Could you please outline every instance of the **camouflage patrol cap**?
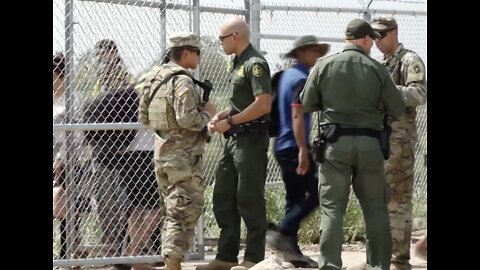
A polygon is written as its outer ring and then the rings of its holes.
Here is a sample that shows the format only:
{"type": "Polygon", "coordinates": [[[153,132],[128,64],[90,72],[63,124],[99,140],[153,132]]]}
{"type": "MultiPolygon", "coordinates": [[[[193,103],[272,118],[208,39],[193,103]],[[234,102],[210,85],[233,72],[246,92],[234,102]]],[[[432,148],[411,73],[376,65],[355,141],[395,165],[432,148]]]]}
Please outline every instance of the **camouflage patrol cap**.
{"type": "Polygon", "coordinates": [[[201,49],[202,45],[198,38],[197,34],[196,34],[192,32],[179,32],[172,34],[169,38],[168,42],[168,46],[171,48],[176,47],[189,46],[196,47],[200,49],[201,49]]]}
{"type": "Polygon", "coordinates": [[[380,38],[380,34],[379,34],[373,30],[371,26],[367,21],[360,19],[354,19],[348,23],[347,28],[345,34],[345,39],[348,40],[353,40],[363,38],[368,35],[369,36],[373,39],[376,40],[374,39],[380,38]]]}
{"type": "Polygon", "coordinates": [[[372,28],[376,31],[381,32],[387,32],[398,28],[396,20],[392,17],[378,17],[374,19],[373,20],[371,23],[372,28]]]}

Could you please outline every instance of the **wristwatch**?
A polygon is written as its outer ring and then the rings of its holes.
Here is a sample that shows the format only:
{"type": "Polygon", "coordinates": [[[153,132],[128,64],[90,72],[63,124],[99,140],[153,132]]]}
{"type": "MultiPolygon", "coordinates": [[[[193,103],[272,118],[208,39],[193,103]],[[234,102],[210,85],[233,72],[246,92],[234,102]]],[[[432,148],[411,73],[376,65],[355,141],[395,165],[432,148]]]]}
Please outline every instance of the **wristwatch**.
{"type": "Polygon", "coordinates": [[[227,122],[230,126],[234,126],[233,121],[233,119],[231,115],[228,115],[227,118],[227,122]]]}

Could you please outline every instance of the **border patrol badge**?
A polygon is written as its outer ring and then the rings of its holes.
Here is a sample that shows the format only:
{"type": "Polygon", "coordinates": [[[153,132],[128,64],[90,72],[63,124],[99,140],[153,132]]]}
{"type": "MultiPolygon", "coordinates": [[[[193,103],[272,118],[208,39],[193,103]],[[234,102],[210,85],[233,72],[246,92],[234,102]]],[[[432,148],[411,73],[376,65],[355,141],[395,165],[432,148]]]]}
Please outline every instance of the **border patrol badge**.
{"type": "Polygon", "coordinates": [[[260,77],[263,73],[263,71],[261,67],[257,65],[255,65],[254,67],[253,65],[252,73],[254,77],[260,77]]]}
{"type": "Polygon", "coordinates": [[[237,72],[237,75],[241,77],[244,77],[244,65],[243,65],[241,66],[240,66],[237,72]]]}

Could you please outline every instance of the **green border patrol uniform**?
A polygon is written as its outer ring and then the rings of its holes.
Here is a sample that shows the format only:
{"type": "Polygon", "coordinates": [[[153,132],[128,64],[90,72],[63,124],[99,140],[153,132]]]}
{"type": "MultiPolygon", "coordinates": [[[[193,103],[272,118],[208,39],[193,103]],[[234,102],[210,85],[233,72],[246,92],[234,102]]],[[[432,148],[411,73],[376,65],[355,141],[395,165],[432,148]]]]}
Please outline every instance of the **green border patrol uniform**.
{"type": "MultiPolygon", "coordinates": [[[[236,263],[240,245],[240,218],[243,218],[247,228],[246,248],[244,260],[256,263],[264,260],[265,250],[266,222],[266,209],[264,195],[268,161],[267,156],[269,141],[267,129],[268,114],[253,121],[234,126],[224,134],[227,139],[221,159],[216,174],[216,179],[213,196],[213,209],[216,220],[221,230],[218,242],[218,249],[217,260],[236,263]]],[[[242,111],[255,101],[255,96],[271,92],[270,71],[266,59],[250,44],[242,53],[234,58],[229,83],[231,115],[242,111]]]]}
{"type": "MultiPolygon", "coordinates": [[[[361,47],[348,43],[341,53],[318,60],[307,81],[301,97],[305,112],[321,111],[321,124],[336,123],[332,139],[327,141],[324,155],[325,159],[319,170],[319,189],[321,212],[321,229],[319,266],[320,270],[338,269],[342,267],[341,253],[343,240],[343,222],[348,202],[351,185],[363,211],[366,224],[367,244],[367,269],[390,269],[391,243],[387,205],[390,199],[389,191],[384,172],[384,160],[379,142],[379,134],[382,128],[383,113],[398,117],[405,112],[405,103],[401,94],[395,86],[386,68],[375,60],[366,55],[361,47]]],[[[355,19],[347,25],[346,40],[354,40],[368,35],[374,39],[378,36],[366,21],[355,19]]]]}

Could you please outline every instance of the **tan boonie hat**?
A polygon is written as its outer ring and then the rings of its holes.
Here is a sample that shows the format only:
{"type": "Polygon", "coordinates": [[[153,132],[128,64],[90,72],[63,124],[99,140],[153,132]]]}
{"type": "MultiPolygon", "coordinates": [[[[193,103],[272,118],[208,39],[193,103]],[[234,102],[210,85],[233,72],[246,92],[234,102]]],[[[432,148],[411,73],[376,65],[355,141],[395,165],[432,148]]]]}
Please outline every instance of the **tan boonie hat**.
{"type": "Polygon", "coordinates": [[[304,35],[306,36],[301,36],[295,39],[291,48],[290,51],[285,54],[285,57],[294,57],[294,54],[295,50],[308,47],[318,47],[321,51],[321,55],[320,57],[324,55],[328,52],[330,48],[330,44],[321,42],[318,40],[316,36],[310,35],[304,35]]]}
{"type": "Polygon", "coordinates": [[[392,17],[377,17],[372,20],[371,25],[374,30],[378,32],[387,32],[392,30],[397,29],[398,26],[396,20],[392,17]]]}
{"type": "Polygon", "coordinates": [[[168,42],[168,46],[171,48],[176,47],[189,46],[196,47],[200,49],[201,49],[202,45],[198,38],[197,34],[196,34],[192,32],[176,32],[170,36],[168,42]]]}

